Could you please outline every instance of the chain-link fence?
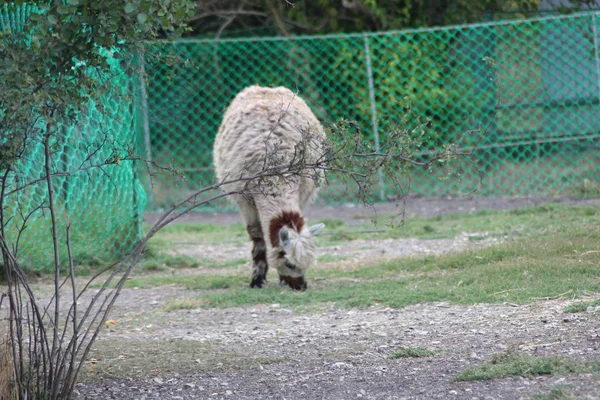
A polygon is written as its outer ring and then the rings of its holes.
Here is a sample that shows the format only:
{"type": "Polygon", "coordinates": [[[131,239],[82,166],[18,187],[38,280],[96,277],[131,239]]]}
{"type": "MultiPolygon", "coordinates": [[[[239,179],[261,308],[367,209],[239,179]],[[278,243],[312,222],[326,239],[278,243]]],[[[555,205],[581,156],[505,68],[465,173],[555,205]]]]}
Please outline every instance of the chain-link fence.
{"type": "MultiPolygon", "coordinates": [[[[146,194],[136,175],[132,161],[119,161],[118,157],[127,157],[127,150],[136,147],[135,125],[138,110],[134,106],[135,84],[122,70],[118,60],[110,60],[111,72],[100,77],[106,90],[101,99],[102,104],[90,102],[72,125],[58,125],[50,143],[52,161],[50,165],[55,196],[55,207],[58,223],[58,239],[62,261],[66,261],[66,230],[69,223],[73,257],[76,264],[91,265],[113,261],[132,246],[139,237],[146,194]]],[[[43,139],[47,128],[42,115],[27,134],[26,150],[6,175],[2,189],[4,213],[4,234],[9,245],[15,250],[22,265],[33,271],[42,270],[53,264],[53,253],[47,184],[45,180],[45,160],[43,139]]],[[[0,33],[7,35],[16,32],[22,32],[27,17],[37,9],[27,5],[9,8],[5,5],[0,7],[0,33]]],[[[0,144],[9,137],[8,132],[0,132],[0,144]]],[[[7,170],[0,170],[3,179],[7,170]]]]}
{"type": "MultiPolygon", "coordinates": [[[[256,84],[267,86],[282,85],[298,91],[325,124],[344,118],[357,121],[365,134],[375,143],[385,139],[386,131],[401,119],[408,105],[424,121],[429,120],[429,148],[455,140],[465,147],[475,146],[472,161],[457,162],[433,175],[415,169],[411,175],[410,192],[427,196],[476,194],[488,196],[519,196],[564,194],[579,190],[587,183],[598,182],[600,131],[599,107],[600,91],[600,65],[597,33],[599,13],[589,13],[555,17],[406,31],[307,37],[206,40],[188,39],[172,43],[153,43],[146,54],[147,86],[147,107],[146,152],[156,163],[173,165],[182,172],[184,179],[156,176],[152,195],[152,207],[161,208],[182,194],[213,182],[211,149],[224,109],[235,94],[245,86],[256,84]],[[479,134],[464,134],[479,127],[485,132],[481,141],[479,134]]],[[[334,181],[321,191],[320,200],[334,205],[356,200],[334,181]]],[[[396,197],[386,182],[381,182],[376,198],[396,197]]]]}

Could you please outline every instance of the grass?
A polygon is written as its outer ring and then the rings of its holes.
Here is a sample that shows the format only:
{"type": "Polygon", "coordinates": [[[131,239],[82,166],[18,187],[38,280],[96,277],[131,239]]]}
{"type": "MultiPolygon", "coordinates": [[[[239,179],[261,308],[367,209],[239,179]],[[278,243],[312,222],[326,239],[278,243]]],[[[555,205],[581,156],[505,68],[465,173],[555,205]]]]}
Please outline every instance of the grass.
{"type": "Polygon", "coordinates": [[[237,275],[228,276],[218,275],[189,275],[149,275],[130,278],[125,284],[125,287],[132,288],[140,288],[144,289],[167,285],[181,285],[187,289],[202,290],[211,290],[224,289],[244,286],[248,277],[237,275]]]}
{"type": "Polygon", "coordinates": [[[324,235],[318,237],[318,244],[325,245],[334,245],[342,241],[361,238],[376,239],[412,238],[425,239],[449,239],[465,232],[473,233],[471,240],[480,240],[486,237],[537,237],[556,230],[571,218],[579,220],[586,219],[589,224],[600,223],[600,209],[596,207],[572,207],[554,204],[547,205],[510,210],[499,211],[484,209],[468,214],[457,214],[427,218],[411,218],[404,221],[393,223],[393,215],[379,215],[372,223],[366,222],[359,225],[350,227],[344,224],[327,225],[325,220],[324,235]],[[372,232],[375,228],[381,232],[372,232]],[[362,235],[361,231],[370,231],[362,235]]]}
{"type": "MultiPolygon", "coordinates": [[[[427,218],[411,218],[399,223],[390,224],[393,215],[378,215],[376,219],[358,225],[348,226],[342,220],[328,219],[317,221],[326,224],[321,235],[315,237],[319,245],[333,245],[340,242],[360,238],[377,239],[400,238],[439,239],[453,238],[464,232],[474,233],[473,240],[479,240],[486,236],[539,236],[558,229],[569,220],[586,220],[590,224],[600,224],[600,209],[596,207],[576,207],[553,204],[501,211],[484,209],[468,214],[457,214],[427,218]]],[[[243,224],[224,225],[184,223],[167,226],[150,241],[150,245],[157,250],[173,249],[173,245],[185,243],[212,244],[219,243],[243,243],[249,241],[243,224]]]]}
{"type": "Polygon", "coordinates": [[[437,351],[424,348],[420,347],[399,347],[392,352],[388,357],[391,359],[406,358],[418,358],[432,356],[438,353],[437,351]]]}
{"type": "MultiPolygon", "coordinates": [[[[558,229],[565,221],[587,219],[589,224],[600,223],[600,209],[596,207],[573,207],[554,204],[549,204],[541,206],[531,207],[512,210],[499,211],[483,209],[469,214],[456,214],[431,218],[411,218],[401,222],[393,220],[393,215],[378,215],[375,219],[356,225],[349,226],[339,219],[326,219],[317,221],[325,224],[322,234],[316,237],[317,245],[326,246],[359,238],[378,239],[398,238],[443,239],[453,238],[464,232],[473,232],[473,240],[479,240],[488,236],[505,237],[503,236],[520,237],[539,236],[558,229]]],[[[244,243],[249,241],[243,224],[224,225],[183,223],[166,226],[150,243],[156,250],[168,250],[179,244],[186,243],[211,244],[226,243],[244,243]]]]}
{"type": "Polygon", "coordinates": [[[351,257],[347,256],[337,255],[325,254],[322,254],[318,255],[317,259],[319,263],[325,263],[338,261],[342,261],[346,260],[351,257]]]}
{"type": "MultiPolygon", "coordinates": [[[[407,236],[420,231],[421,238],[428,237],[429,225],[439,232],[471,232],[475,231],[502,232],[515,231],[509,236],[517,238],[497,246],[448,255],[405,258],[382,262],[377,261],[353,263],[343,257],[321,254],[319,260],[321,266],[308,272],[309,291],[299,293],[280,287],[276,281],[276,274],[270,273],[271,282],[260,290],[250,290],[247,286],[249,277],[244,273],[229,274],[226,269],[248,262],[242,259],[220,263],[206,260],[196,260],[203,273],[193,274],[173,274],[174,270],[134,277],[127,282],[127,287],[148,288],[163,285],[180,285],[189,289],[202,290],[196,300],[182,304],[169,304],[168,309],[199,307],[240,307],[276,303],[289,307],[320,307],[332,303],[340,307],[367,307],[375,305],[402,307],[410,304],[443,301],[462,304],[509,302],[520,304],[538,299],[561,297],[575,298],[600,292],[600,279],[596,273],[600,261],[600,208],[547,205],[508,211],[488,211],[407,222],[407,236]],[[335,263],[335,267],[329,268],[327,263],[335,263]]],[[[169,233],[196,232],[202,235],[210,233],[222,238],[222,233],[215,232],[217,226],[199,227],[189,225],[169,233]]],[[[329,220],[334,229],[347,229],[344,224],[329,220]]],[[[231,227],[223,227],[229,236],[234,235],[231,227]]],[[[191,260],[176,257],[184,266],[191,260]]],[[[399,228],[395,228],[393,233],[382,233],[386,235],[396,235],[399,228]]],[[[167,257],[158,252],[159,257],[167,257]]]]}
{"type": "Polygon", "coordinates": [[[169,250],[173,248],[173,245],[178,245],[186,243],[197,244],[243,243],[249,240],[244,225],[240,223],[238,224],[227,225],[187,223],[180,224],[171,224],[162,229],[155,237],[150,240],[149,245],[156,250],[169,250]]]}
{"type": "Polygon", "coordinates": [[[245,259],[239,259],[218,261],[205,258],[195,258],[179,254],[170,254],[160,250],[154,245],[150,245],[144,255],[143,259],[137,266],[138,270],[147,272],[158,271],[165,271],[169,269],[205,268],[214,269],[223,269],[231,267],[238,267],[249,261],[245,259]]]}
{"type": "Polygon", "coordinates": [[[186,299],[182,300],[178,300],[167,303],[164,309],[167,312],[175,310],[186,310],[195,309],[200,307],[204,305],[200,300],[196,299],[186,299]]]}
{"type": "Polygon", "coordinates": [[[600,262],[600,254],[590,254],[586,257],[578,257],[585,249],[596,248],[600,240],[600,228],[593,232],[586,228],[569,230],[549,236],[528,241],[516,241],[493,247],[456,254],[434,257],[399,259],[348,271],[320,269],[311,272],[314,281],[309,282],[309,290],[303,293],[296,293],[271,285],[259,291],[235,286],[226,291],[207,292],[200,295],[201,303],[216,307],[247,306],[260,303],[279,303],[286,306],[298,306],[321,303],[334,303],[341,307],[366,307],[374,305],[401,307],[411,304],[439,301],[448,301],[458,304],[471,304],[483,302],[511,302],[520,304],[537,299],[565,296],[576,297],[589,292],[600,292],[600,280],[597,273],[597,266],[600,262]]]}
{"type": "Polygon", "coordinates": [[[541,393],[533,395],[529,400],[575,400],[578,398],[574,396],[573,397],[567,385],[557,385],[551,389],[548,393],[541,393]]]}
{"type": "MultiPolygon", "coordinates": [[[[92,196],[86,200],[86,207],[75,210],[68,210],[66,205],[58,200],[55,205],[56,214],[60,216],[57,220],[57,231],[61,270],[66,271],[68,267],[68,255],[66,241],[67,221],[69,221],[71,244],[71,250],[78,274],[85,275],[91,270],[97,270],[116,261],[133,247],[138,237],[138,224],[133,215],[134,210],[116,205],[106,206],[104,195],[92,196]],[[64,218],[66,214],[70,215],[68,219],[64,218]]],[[[24,196],[14,204],[11,197],[6,205],[5,215],[14,215],[6,222],[5,234],[11,247],[16,246],[18,237],[18,258],[26,273],[41,274],[52,274],[54,270],[54,257],[52,241],[50,213],[38,209],[27,222],[20,236],[19,229],[24,223],[21,213],[27,216],[29,208],[33,209],[36,202],[24,196]]],[[[90,193],[81,193],[85,198],[90,193]]]]}
{"type": "Polygon", "coordinates": [[[580,182],[572,185],[571,192],[573,196],[578,199],[600,198],[600,182],[585,178],[580,182]]]}
{"type": "MultiPolygon", "coordinates": [[[[518,238],[497,246],[450,255],[404,258],[382,262],[375,261],[353,264],[343,257],[321,254],[319,260],[322,266],[308,272],[309,290],[302,293],[295,293],[272,282],[260,291],[247,289],[248,274],[238,272],[231,274],[226,270],[247,263],[244,259],[220,262],[166,254],[159,244],[180,236],[200,235],[187,240],[206,242],[211,237],[246,237],[242,226],[226,226],[190,224],[173,225],[165,234],[161,233],[140,266],[142,272],[155,272],[133,277],[126,283],[126,287],[150,288],[165,285],[180,285],[186,288],[203,291],[195,302],[169,305],[170,309],[195,307],[233,307],[277,303],[290,307],[319,307],[330,302],[342,307],[368,307],[374,305],[401,307],[411,304],[438,301],[446,301],[458,304],[505,301],[520,304],[536,299],[565,296],[573,298],[586,294],[600,292],[600,280],[597,273],[597,266],[600,262],[600,208],[547,205],[508,211],[480,211],[476,213],[407,221],[403,228],[395,228],[380,235],[420,235],[422,239],[430,236],[431,227],[438,232],[519,232],[509,236],[518,238]],[[175,273],[178,268],[202,268],[202,273],[175,273]],[[336,268],[328,268],[326,263],[336,263],[336,268]]],[[[344,223],[328,220],[333,229],[347,229],[344,223]]],[[[276,282],[276,277],[271,271],[270,279],[276,282]]],[[[330,236],[318,240],[332,241],[330,236]]]]}
{"type": "Polygon", "coordinates": [[[182,255],[172,255],[163,253],[153,254],[153,252],[147,252],[137,268],[145,272],[158,271],[163,271],[169,268],[174,268],[178,269],[185,268],[196,268],[201,265],[198,260],[182,255]]]}
{"type": "Polygon", "coordinates": [[[596,300],[590,301],[582,301],[575,303],[571,304],[565,308],[564,312],[569,313],[575,313],[586,312],[589,308],[600,307],[600,299],[596,300]]]}
{"type": "Polygon", "coordinates": [[[510,376],[532,377],[544,375],[563,375],[571,373],[596,372],[600,370],[600,359],[596,360],[588,360],[582,361],[569,359],[559,356],[532,356],[510,351],[494,355],[491,360],[477,367],[467,369],[461,372],[455,379],[458,381],[488,380],[502,378],[510,376]]]}

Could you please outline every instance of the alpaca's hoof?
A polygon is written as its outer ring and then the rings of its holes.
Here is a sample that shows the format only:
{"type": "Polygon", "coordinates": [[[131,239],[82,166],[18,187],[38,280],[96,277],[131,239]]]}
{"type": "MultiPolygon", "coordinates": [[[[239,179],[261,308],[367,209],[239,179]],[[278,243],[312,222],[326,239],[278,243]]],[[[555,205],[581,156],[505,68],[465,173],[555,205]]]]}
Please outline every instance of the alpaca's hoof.
{"type": "Polygon", "coordinates": [[[262,288],[263,283],[266,283],[266,279],[265,279],[261,277],[257,278],[253,278],[250,284],[250,288],[262,288]]]}

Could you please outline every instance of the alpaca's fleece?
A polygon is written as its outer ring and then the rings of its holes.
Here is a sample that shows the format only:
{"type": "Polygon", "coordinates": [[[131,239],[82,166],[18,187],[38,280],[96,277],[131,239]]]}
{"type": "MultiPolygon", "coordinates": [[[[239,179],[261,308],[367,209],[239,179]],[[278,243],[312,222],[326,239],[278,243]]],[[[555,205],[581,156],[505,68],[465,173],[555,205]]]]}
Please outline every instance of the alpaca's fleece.
{"type": "MultiPolygon", "coordinates": [[[[253,86],[242,90],[233,100],[226,111],[214,144],[214,162],[217,176],[220,181],[232,181],[259,175],[267,169],[284,167],[301,159],[303,165],[316,163],[322,156],[322,146],[325,136],[322,126],[303,100],[287,88],[265,88],[253,86]]],[[[290,282],[301,278],[304,286],[304,271],[314,263],[316,255],[310,234],[316,229],[307,227],[302,216],[303,209],[314,195],[316,188],[315,181],[321,174],[317,168],[303,168],[301,176],[296,172],[290,176],[284,174],[262,180],[233,182],[224,186],[223,191],[245,191],[244,195],[231,196],[238,206],[246,223],[248,232],[254,243],[253,253],[254,268],[252,286],[260,287],[269,266],[276,268],[282,280],[294,287],[290,282]],[[263,253],[266,260],[261,259],[263,253]]]]}

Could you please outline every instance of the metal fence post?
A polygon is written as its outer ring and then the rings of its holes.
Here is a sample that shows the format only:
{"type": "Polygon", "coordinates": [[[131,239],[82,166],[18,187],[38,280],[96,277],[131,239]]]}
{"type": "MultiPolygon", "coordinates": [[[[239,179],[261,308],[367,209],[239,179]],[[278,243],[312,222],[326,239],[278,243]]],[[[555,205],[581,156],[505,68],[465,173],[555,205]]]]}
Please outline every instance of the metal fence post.
{"type": "MultiPolygon", "coordinates": [[[[367,34],[363,34],[363,39],[365,52],[368,82],[370,103],[371,109],[372,126],[374,137],[375,151],[380,152],[380,145],[378,127],[378,122],[375,98],[374,84],[371,59],[370,55],[369,38],[367,34]]],[[[381,201],[385,201],[385,187],[381,167],[378,171],[379,186],[380,190],[379,196],[381,201]]]]}
{"type": "Polygon", "coordinates": [[[596,75],[597,73],[596,79],[598,87],[598,98],[600,102],[600,62],[598,46],[598,35],[596,25],[596,21],[597,13],[592,14],[592,22],[593,40],[595,60],[596,70],[596,75]]]}
{"type": "MultiPolygon", "coordinates": [[[[146,82],[145,78],[146,76],[144,51],[139,51],[138,53],[140,69],[140,88],[142,119],[143,121],[144,141],[146,156],[146,163],[150,166],[152,159],[150,133],[148,111],[148,99],[146,87],[146,82]]],[[[151,204],[153,200],[153,192],[151,189],[148,193],[148,199],[151,204]]]]}
{"type": "Polygon", "coordinates": [[[139,53],[140,61],[140,78],[141,102],[143,122],[144,138],[147,162],[151,162],[152,160],[150,134],[148,114],[148,109],[147,94],[145,78],[146,73],[145,70],[145,61],[144,54],[141,50],[139,53]]]}

